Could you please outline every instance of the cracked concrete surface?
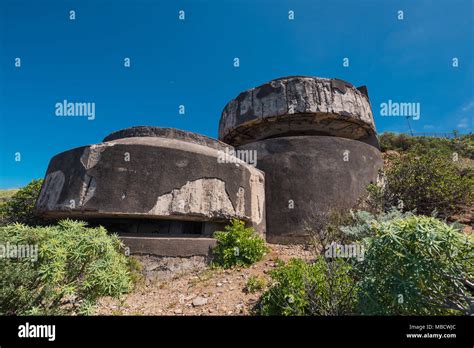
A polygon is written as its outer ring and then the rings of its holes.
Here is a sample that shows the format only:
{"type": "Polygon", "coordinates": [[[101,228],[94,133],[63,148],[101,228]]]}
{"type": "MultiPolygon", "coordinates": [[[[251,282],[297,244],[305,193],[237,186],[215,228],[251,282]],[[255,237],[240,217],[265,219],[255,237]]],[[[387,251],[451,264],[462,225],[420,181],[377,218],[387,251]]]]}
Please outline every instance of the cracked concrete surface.
{"type": "Polygon", "coordinates": [[[220,150],[234,148],[212,139],[187,132],[168,129],[162,130],[155,127],[139,127],[139,130],[130,129],[116,132],[107,142],[73,149],[56,155],[49,164],[42,195],[38,201],[36,209],[39,215],[54,218],[68,217],[85,219],[92,218],[134,218],[194,221],[225,222],[234,217],[242,219],[256,228],[258,232],[263,234],[265,230],[264,211],[264,175],[257,168],[237,159],[224,163],[218,161],[220,150]],[[172,138],[177,134],[178,139],[172,138]]]}
{"type": "Polygon", "coordinates": [[[177,215],[181,214],[186,215],[197,215],[211,218],[216,216],[232,218],[233,217],[244,217],[245,207],[245,202],[242,196],[245,192],[243,188],[239,189],[240,197],[238,193],[237,203],[238,207],[235,210],[226,191],[225,183],[223,180],[212,178],[205,178],[188,182],[182,187],[174,190],[169,193],[159,196],[155,205],[148,213],[154,215],[162,216],[177,215]]]}
{"type": "Polygon", "coordinates": [[[65,181],[65,177],[62,171],[57,170],[47,174],[44,180],[41,191],[36,204],[37,208],[45,210],[51,210],[55,209],[59,199],[65,181]]]}
{"type": "Polygon", "coordinates": [[[296,76],[273,80],[260,86],[241,93],[238,97],[228,103],[223,110],[219,126],[219,139],[234,146],[237,146],[270,137],[292,135],[330,135],[353,139],[371,138],[375,133],[375,126],[370,104],[365,87],[356,88],[349,83],[341,80],[335,79],[296,76]]]}
{"type": "MultiPolygon", "coordinates": [[[[102,143],[73,149],[54,156],[51,160],[36,208],[39,215],[55,218],[108,219],[142,219],[155,225],[157,220],[172,221],[176,226],[191,222],[203,222],[208,230],[235,217],[244,220],[263,236],[268,225],[267,241],[283,243],[303,241],[306,237],[304,226],[312,210],[325,214],[334,209],[350,209],[363,193],[367,184],[374,181],[382,164],[373,116],[367,90],[364,86],[357,88],[344,80],[301,76],[291,76],[273,80],[243,92],[225,106],[219,124],[219,141],[202,135],[171,128],[140,126],[119,130],[106,136],[102,143]],[[233,161],[227,161],[223,155],[236,152],[255,153],[256,168],[232,155],[233,161]],[[342,154],[348,152],[350,160],[344,160],[342,154]]],[[[148,240],[136,241],[143,250],[157,247],[148,240]]],[[[198,245],[191,240],[178,245],[175,239],[167,243],[185,249],[190,245],[198,245]]],[[[188,252],[196,252],[197,248],[190,248],[188,252]]]]}

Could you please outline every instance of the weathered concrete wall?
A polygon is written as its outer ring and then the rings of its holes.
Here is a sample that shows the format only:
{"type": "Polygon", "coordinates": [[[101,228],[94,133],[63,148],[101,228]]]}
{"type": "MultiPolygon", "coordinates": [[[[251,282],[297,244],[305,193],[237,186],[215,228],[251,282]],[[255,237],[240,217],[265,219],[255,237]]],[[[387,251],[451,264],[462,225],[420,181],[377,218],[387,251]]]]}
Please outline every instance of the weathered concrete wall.
{"type": "Polygon", "coordinates": [[[280,136],[305,135],[329,135],[365,141],[374,145],[378,146],[375,136],[375,126],[366,87],[356,88],[346,81],[324,78],[295,76],[277,79],[242,93],[226,105],[222,113],[219,126],[219,139],[231,145],[236,146],[259,140],[280,136]]]}
{"type": "Polygon", "coordinates": [[[130,248],[130,254],[145,254],[174,257],[188,257],[198,255],[206,256],[210,255],[212,249],[216,244],[216,240],[212,238],[172,237],[130,234],[119,234],[120,239],[130,248]]]}
{"type": "Polygon", "coordinates": [[[131,128],[121,129],[110,134],[103,139],[103,142],[107,142],[119,139],[138,137],[158,137],[179,140],[204,146],[219,150],[225,151],[227,149],[233,149],[233,147],[225,143],[209,137],[195,133],[172,128],[167,128],[147,126],[136,126],[131,128]]]}
{"type": "Polygon", "coordinates": [[[244,220],[255,227],[258,232],[263,234],[265,230],[264,191],[264,176],[261,171],[241,161],[234,163],[218,163],[219,150],[229,147],[209,138],[182,131],[159,130],[153,127],[140,127],[143,129],[122,131],[123,138],[116,133],[105,139],[115,139],[100,144],[82,147],[63,152],[52,158],[47,171],[45,181],[36,205],[37,214],[50,217],[105,218],[140,218],[176,220],[211,221],[221,222],[236,217],[244,220]],[[131,134],[143,136],[139,137],[127,137],[131,134]],[[173,137],[179,133],[179,140],[173,137]]]}
{"type": "Polygon", "coordinates": [[[201,239],[185,238],[173,243],[173,239],[152,240],[149,236],[141,237],[136,234],[124,238],[139,251],[174,256],[188,256],[196,253],[205,254],[214,241],[204,239],[216,228],[234,217],[244,220],[261,234],[265,233],[268,241],[277,243],[300,242],[307,238],[305,226],[317,214],[323,215],[333,210],[345,210],[352,207],[364,192],[367,184],[375,181],[382,164],[368,93],[365,87],[356,88],[349,83],[338,79],[293,76],[274,80],[244,92],[225,106],[219,123],[219,141],[197,134],[174,129],[142,126],[117,131],[107,136],[100,144],[76,148],[57,155],[51,160],[36,208],[40,215],[58,218],[71,217],[93,220],[112,219],[115,227],[122,228],[122,219],[158,219],[163,223],[150,225],[146,222],[129,225],[125,222],[122,231],[147,232],[158,230],[177,231],[182,225],[194,230],[202,225],[179,223],[174,221],[203,221],[201,239]],[[240,150],[257,150],[257,169],[240,160],[224,163],[218,161],[222,153],[234,150],[234,145],[240,150]]]}
{"type": "Polygon", "coordinates": [[[382,167],[383,163],[380,153],[375,147],[359,141],[335,137],[321,136],[296,136],[269,139],[244,145],[238,148],[256,150],[258,155],[258,168],[265,172],[267,225],[267,241],[275,243],[286,243],[301,242],[307,239],[306,223],[315,224],[314,218],[327,213],[334,209],[341,210],[346,210],[356,204],[368,184],[376,181],[378,170],[382,167]]]}

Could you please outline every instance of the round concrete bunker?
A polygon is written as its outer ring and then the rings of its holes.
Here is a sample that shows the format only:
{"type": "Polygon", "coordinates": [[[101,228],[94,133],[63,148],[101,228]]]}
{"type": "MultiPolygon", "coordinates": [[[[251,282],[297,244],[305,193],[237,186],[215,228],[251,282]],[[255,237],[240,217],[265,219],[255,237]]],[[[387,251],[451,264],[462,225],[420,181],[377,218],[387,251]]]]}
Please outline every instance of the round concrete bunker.
{"type": "Polygon", "coordinates": [[[304,135],[328,135],[361,140],[377,146],[374,121],[366,88],[363,86],[356,88],[348,82],[337,79],[297,76],[276,79],[257,87],[241,93],[226,105],[222,113],[219,126],[219,139],[231,145],[236,146],[259,140],[281,136],[304,135]]]}
{"type": "Polygon", "coordinates": [[[243,145],[238,149],[255,150],[257,154],[258,168],[265,172],[267,225],[267,231],[266,238],[268,242],[277,243],[305,242],[309,236],[307,229],[308,225],[314,225],[327,214],[333,211],[346,211],[354,206],[365,191],[367,184],[376,182],[378,171],[383,163],[378,149],[362,142],[343,138],[323,136],[297,136],[291,137],[274,138],[243,145]]]}
{"type": "Polygon", "coordinates": [[[219,139],[236,147],[238,151],[256,151],[257,167],[265,173],[267,225],[266,241],[278,243],[305,242],[309,236],[306,227],[310,224],[320,224],[332,211],[346,211],[356,204],[369,183],[374,183],[383,164],[376,135],[375,125],[367,90],[364,86],[356,88],[348,82],[337,79],[297,76],[292,76],[273,80],[260,86],[244,92],[225,106],[219,123],[219,139]]]}
{"type": "Polygon", "coordinates": [[[130,241],[132,251],[174,256],[186,256],[206,253],[213,240],[201,243],[217,229],[221,229],[234,216],[245,221],[261,234],[265,233],[264,176],[261,171],[237,159],[223,163],[219,159],[222,152],[230,153],[233,148],[221,142],[198,134],[172,129],[153,127],[134,127],[113,133],[105,138],[103,143],[76,148],[59,154],[51,159],[40,195],[36,204],[36,210],[39,215],[56,218],[72,217],[100,223],[122,233],[124,238],[135,238],[130,241]],[[182,237],[191,237],[191,241],[183,242],[182,237]],[[162,240],[150,239],[157,236],[166,237],[162,240]],[[136,236],[141,236],[147,240],[137,240],[136,236]]]}

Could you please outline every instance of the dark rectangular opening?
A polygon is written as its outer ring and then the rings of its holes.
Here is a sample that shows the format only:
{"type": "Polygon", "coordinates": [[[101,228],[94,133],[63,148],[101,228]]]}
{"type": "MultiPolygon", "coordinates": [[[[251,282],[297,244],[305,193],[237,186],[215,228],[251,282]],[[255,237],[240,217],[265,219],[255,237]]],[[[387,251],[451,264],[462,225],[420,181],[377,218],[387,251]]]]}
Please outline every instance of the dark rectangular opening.
{"type": "Polygon", "coordinates": [[[109,232],[116,233],[134,233],[142,235],[171,236],[197,236],[210,237],[216,230],[224,230],[226,223],[221,223],[201,221],[173,220],[130,219],[116,219],[111,218],[107,219],[99,219],[89,220],[90,225],[103,225],[109,232]]]}

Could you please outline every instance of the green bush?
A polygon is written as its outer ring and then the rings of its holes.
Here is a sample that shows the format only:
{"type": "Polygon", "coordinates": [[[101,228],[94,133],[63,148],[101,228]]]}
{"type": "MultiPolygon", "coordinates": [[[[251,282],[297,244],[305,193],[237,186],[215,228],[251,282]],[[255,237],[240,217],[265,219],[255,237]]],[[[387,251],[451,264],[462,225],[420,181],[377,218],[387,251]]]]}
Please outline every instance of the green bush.
{"type": "Polygon", "coordinates": [[[374,315],[438,315],[460,313],[468,313],[473,300],[465,286],[473,283],[473,239],[435,218],[411,215],[407,217],[381,222],[373,220],[368,228],[372,230],[371,236],[364,239],[366,248],[364,261],[357,266],[360,287],[358,306],[359,313],[374,315]]]}
{"type": "Polygon", "coordinates": [[[122,245],[118,237],[108,235],[103,227],[87,228],[85,223],[69,220],[62,220],[57,226],[33,227],[17,223],[0,227],[0,245],[5,248],[9,246],[30,246],[30,256],[34,255],[34,248],[37,248],[36,258],[20,258],[4,257],[0,259],[0,315],[42,315],[76,313],[81,314],[89,314],[98,298],[102,296],[118,297],[131,289],[132,284],[125,255],[120,252],[122,245]]]}
{"type": "Polygon", "coordinates": [[[364,248],[363,258],[324,258],[321,254],[316,257],[315,262],[309,263],[299,259],[294,259],[269,272],[272,281],[260,300],[259,313],[265,315],[338,315],[351,314],[374,315],[437,315],[472,314],[472,305],[474,301],[471,293],[474,282],[474,238],[463,233],[454,225],[449,225],[433,217],[419,216],[393,208],[386,213],[374,214],[362,211],[351,212],[352,224],[347,226],[340,226],[340,232],[348,236],[344,242],[359,241],[364,248]]]}
{"type": "Polygon", "coordinates": [[[311,208],[311,213],[308,213],[304,221],[304,230],[308,236],[308,243],[312,250],[313,250],[318,254],[324,254],[324,248],[334,242],[344,243],[349,241],[348,236],[340,231],[339,226],[344,225],[353,224],[353,218],[349,212],[336,209],[331,210],[328,212],[321,212],[311,208]]]}
{"type": "Polygon", "coordinates": [[[390,150],[399,151],[405,151],[409,149],[413,145],[415,138],[404,134],[398,134],[387,132],[379,135],[378,137],[381,150],[383,152],[390,150]]]}
{"type": "Polygon", "coordinates": [[[33,212],[35,204],[40,192],[43,181],[43,179],[39,179],[37,180],[33,180],[26,186],[16,191],[5,203],[0,206],[0,221],[2,225],[14,223],[20,223],[33,226],[38,225],[44,225],[49,222],[46,220],[35,216],[33,212]]]}
{"type": "Polygon", "coordinates": [[[432,152],[422,155],[418,155],[414,153],[408,153],[393,161],[386,171],[387,185],[385,189],[387,198],[391,204],[396,205],[405,210],[413,211],[425,215],[430,215],[436,211],[441,217],[448,217],[455,213],[460,212],[466,206],[473,203],[474,195],[474,177],[471,172],[462,172],[451,159],[436,152],[432,152]]]}
{"type": "Polygon", "coordinates": [[[212,251],[214,259],[214,264],[227,268],[235,266],[248,266],[256,262],[261,260],[268,250],[263,239],[254,233],[253,228],[245,228],[244,222],[233,218],[231,225],[226,226],[224,231],[219,231],[214,233],[214,236],[217,240],[217,244],[212,251]]]}
{"type": "Polygon", "coordinates": [[[8,201],[18,190],[19,189],[3,189],[1,190],[0,191],[0,205],[2,205],[8,201]]]}
{"type": "Polygon", "coordinates": [[[449,157],[451,157],[453,153],[457,153],[460,156],[472,159],[474,159],[474,134],[463,135],[459,137],[450,139],[433,137],[413,136],[402,134],[388,133],[381,134],[378,138],[382,152],[385,152],[390,150],[401,151],[407,151],[416,152],[420,154],[426,153],[432,151],[437,151],[449,157]]]}
{"type": "Polygon", "coordinates": [[[254,293],[258,291],[260,291],[264,289],[266,285],[266,280],[263,278],[258,277],[253,275],[248,278],[246,285],[245,290],[248,293],[254,293]]]}
{"type": "Polygon", "coordinates": [[[375,234],[373,227],[374,224],[391,221],[395,219],[406,218],[414,215],[412,212],[403,212],[392,206],[387,212],[373,213],[359,210],[349,212],[352,218],[351,225],[339,226],[339,230],[348,237],[348,240],[353,241],[360,241],[367,237],[373,237],[375,234]]]}
{"type": "Polygon", "coordinates": [[[290,315],[294,316],[309,315],[343,315],[352,313],[356,303],[356,294],[355,282],[352,276],[352,266],[340,258],[330,261],[319,255],[313,264],[300,259],[293,259],[270,272],[272,283],[269,289],[262,295],[260,303],[260,315],[290,315]]]}

